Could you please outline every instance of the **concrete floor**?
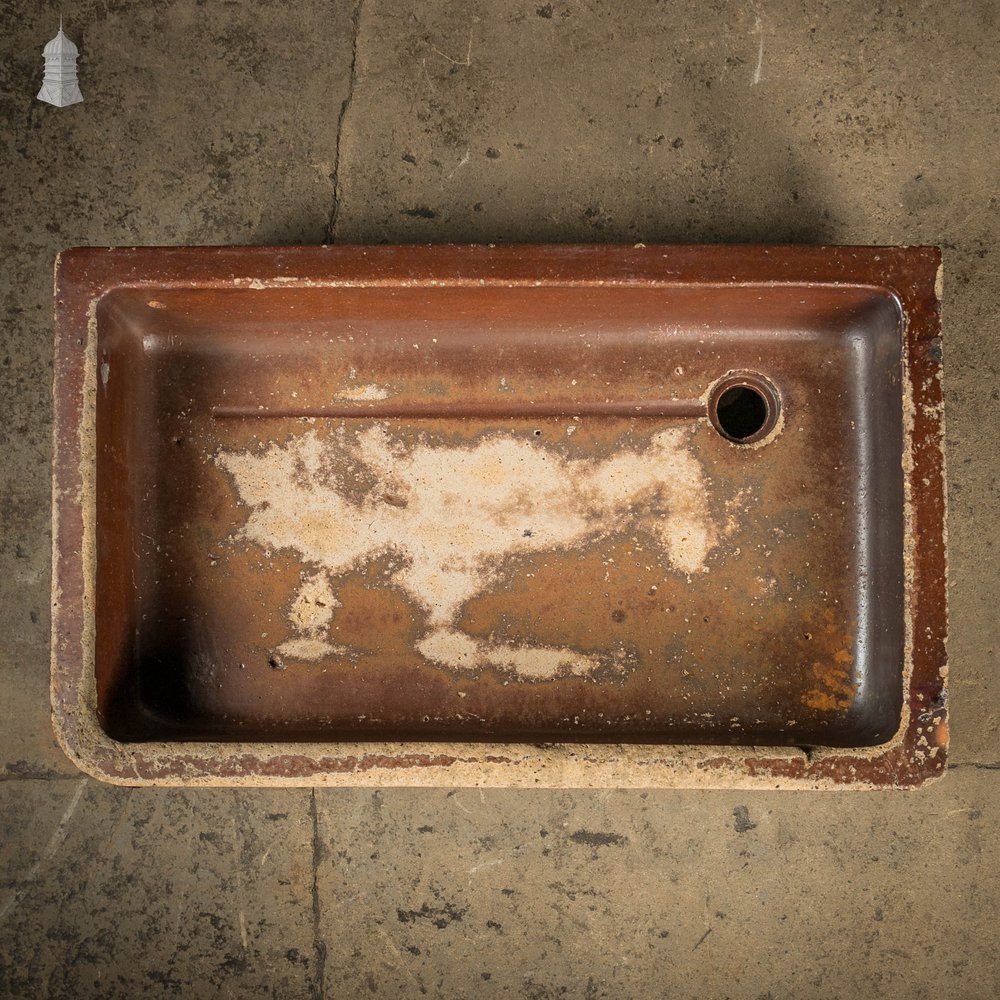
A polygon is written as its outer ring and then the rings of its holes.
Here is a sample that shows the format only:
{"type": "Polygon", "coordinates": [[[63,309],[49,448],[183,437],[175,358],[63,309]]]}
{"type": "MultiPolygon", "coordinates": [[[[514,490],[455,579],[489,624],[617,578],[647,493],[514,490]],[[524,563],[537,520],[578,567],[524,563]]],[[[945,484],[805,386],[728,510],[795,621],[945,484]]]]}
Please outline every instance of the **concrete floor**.
{"type": "Polygon", "coordinates": [[[8,646],[0,664],[0,987],[3,997],[418,996],[761,998],[917,997],[992,998],[1000,994],[1000,793],[996,434],[1000,422],[996,173],[1000,155],[999,7],[992,3],[606,2],[582,0],[408,4],[398,0],[264,2],[87,0],[59,7],[12,0],[0,8],[0,305],[1,629],[8,646]],[[324,241],[776,241],[939,244],[946,249],[945,333],[950,497],[952,762],[948,777],[918,793],[855,793],[124,790],[80,777],[52,742],[48,714],[51,265],[56,250],[78,244],[314,243],[324,241]],[[84,104],[61,110],[37,103],[42,45],[54,32],[60,8],[80,52],[84,104]]]}

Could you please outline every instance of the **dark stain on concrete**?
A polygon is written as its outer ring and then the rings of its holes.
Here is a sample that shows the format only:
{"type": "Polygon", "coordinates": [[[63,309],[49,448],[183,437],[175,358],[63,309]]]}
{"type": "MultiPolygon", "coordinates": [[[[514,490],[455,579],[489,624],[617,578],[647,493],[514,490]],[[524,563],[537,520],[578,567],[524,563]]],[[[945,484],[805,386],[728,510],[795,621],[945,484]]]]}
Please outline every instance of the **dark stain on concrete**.
{"type": "Polygon", "coordinates": [[[432,907],[425,903],[417,910],[409,910],[397,909],[397,918],[400,923],[409,924],[426,921],[439,929],[444,929],[454,922],[461,922],[467,910],[458,908],[449,902],[440,907],[432,907]]]}
{"type": "Polygon", "coordinates": [[[413,208],[400,210],[400,214],[414,218],[429,219],[434,219],[438,218],[439,213],[426,206],[417,206],[413,208]]]}
{"type": "Polygon", "coordinates": [[[575,843],[595,848],[613,846],[621,847],[627,843],[627,838],[620,834],[609,832],[599,832],[583,830],[578,830],[570,835],[569,839],[575,843]]]}
{"type": "Polygon", "coordinates": [[[749,814],[748,807],[744,805],[738,805],[733,810],[734,828],[737,833],[742,834],[747,832],[756,828],[757,824],[751,821],[749,814]]]}

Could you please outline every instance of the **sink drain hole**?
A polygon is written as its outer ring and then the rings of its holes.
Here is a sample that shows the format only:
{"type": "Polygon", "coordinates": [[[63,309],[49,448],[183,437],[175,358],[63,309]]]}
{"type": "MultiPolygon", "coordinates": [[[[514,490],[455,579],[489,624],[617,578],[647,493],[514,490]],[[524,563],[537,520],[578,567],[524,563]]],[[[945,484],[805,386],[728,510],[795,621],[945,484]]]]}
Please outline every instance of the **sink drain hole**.
{"type": "Polygon", "coordinates": [[[709,413],[713,424],[722,436],[733,442],[742,444],[755,442],[766,436],[776,424],[778,409],[778,396],[772,385],[761,377],[751,374],[729,376],[718,383],[712,393],[709,406],[709,413]]]}

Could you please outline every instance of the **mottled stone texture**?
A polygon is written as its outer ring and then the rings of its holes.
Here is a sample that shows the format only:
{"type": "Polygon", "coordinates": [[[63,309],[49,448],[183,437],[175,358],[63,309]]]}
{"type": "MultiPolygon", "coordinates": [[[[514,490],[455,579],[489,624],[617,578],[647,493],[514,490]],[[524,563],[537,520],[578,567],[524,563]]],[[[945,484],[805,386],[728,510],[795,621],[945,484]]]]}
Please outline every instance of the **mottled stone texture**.
{"type": "Polygon", "coordinates": [[[0,407],[0,588],[0,713],[0,995],[18,997],[251,996],[770,997],[995,997],[1000,990],[998,805],[1000,718],[996,669],[998,338],[998,9],[993,3],[909,4],[478,2],[231,2],[84,0],[64,12],[67,32],[79,46],[83,104],[59,110],[36,102],[43,45],[57,27],[59,8],[14,0],[0,7],[0,407]],[[950,494],[952,774],[919,793],[535,792],[134,790],[103,787],[77,775],[50,738],[47,701],[51,263],[57,249],[76,244],[295,243],[324,241],[779,241],[941,244],[945,249],[945,343],[950,494]]]}

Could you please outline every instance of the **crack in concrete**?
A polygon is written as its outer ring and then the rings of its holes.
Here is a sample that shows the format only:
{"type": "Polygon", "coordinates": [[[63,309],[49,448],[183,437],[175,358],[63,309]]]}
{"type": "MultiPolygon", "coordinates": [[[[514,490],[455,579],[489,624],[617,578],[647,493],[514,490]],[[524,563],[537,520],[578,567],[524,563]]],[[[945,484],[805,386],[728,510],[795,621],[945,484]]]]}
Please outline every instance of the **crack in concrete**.
{"type": "Polygon", "coordinates": [[[360,25],[365,0],[357,0],[352,16],[353,38],[347,92],[341,106],[337,121],[334,157],[331,178],[333,189],[332,202],[324,232],[323,244],[330,244],[334,242],[334,234],[340,210],[341,198],[340,166],[341,154],[341,143],[345,118],[352,104],[357,74],[357,60],[360,25]]]}
{"type": "Polygon", "coordinates": [[[69,826],[87,786],[88,777],[81,778],[43,852],[22,878],[14,880],[11,884],[14,891],[0,908],[0,924],[4,921],[9,914],[17,908],[30,890],[37,882],[48,864],[62,845],[69,831],[69,826]]]}
{"type": "Polygon", "coordinates": [[[319,890],[319,867],[322,855],[322,845],[320,840],[316,796],[316,791],[312,788],[310,799],[310,813],[312,824],[312,884],[311,888],[314,949],[316,967],[312,994],[319,1000],[325,1000],[325,979],[326,945],[322,938],[321,923],[321,910],[319,890]]]}

